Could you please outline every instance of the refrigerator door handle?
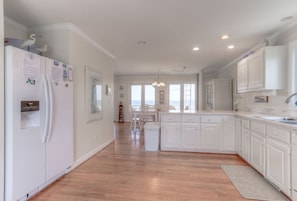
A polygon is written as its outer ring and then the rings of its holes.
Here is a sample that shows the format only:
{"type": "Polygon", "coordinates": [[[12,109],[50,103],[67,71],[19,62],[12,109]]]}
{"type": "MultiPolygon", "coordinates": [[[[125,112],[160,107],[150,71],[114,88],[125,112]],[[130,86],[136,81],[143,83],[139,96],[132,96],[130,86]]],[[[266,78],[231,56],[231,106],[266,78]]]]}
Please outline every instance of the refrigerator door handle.
{"type": "Polygon", "coordinates": [[[53,96],[51,82],[49,77],[47,76],[46,75],[48,88],[49,100],[49,114],[48,118],[49,116],[48,125],[48,132],[45,140],[47,140],[44,142],[48,142],[50,139],[52,131],[53,114],[53,96]]]}
{"type": "Polygon", "coordinates": [[[45,143],[46,142],[47,134],[48,136],[49,122],[49,99],[48,84],[46,80],[45,76],[42,76],[43,88],[44,88],[45,104],[45,119],[43,132],[42,137],[42,143],[45,143]]]}

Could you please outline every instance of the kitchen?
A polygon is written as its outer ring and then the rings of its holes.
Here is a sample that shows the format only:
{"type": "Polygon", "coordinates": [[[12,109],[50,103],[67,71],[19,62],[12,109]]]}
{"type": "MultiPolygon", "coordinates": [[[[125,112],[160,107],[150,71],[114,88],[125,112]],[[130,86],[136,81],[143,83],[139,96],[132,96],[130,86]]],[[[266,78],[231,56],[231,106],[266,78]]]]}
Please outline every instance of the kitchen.
{"type": "MultiPolygon", "coordinates": [[[[86,65],[91,66],[97,66],[104,74],[104,84],[110,86],[115,93],[122,83],[125,91],[124,96],[124,105],[127,106],[130,102],[125,98],[129,98],[129,83],[152,83],[157,77],[157,67],[154,68],[151,76],[123,76],[121,82],[117,82],[121,77],[117,75],[113,77],[116,62],[112,56],[108,51],[102,51],[102,47],[97,45],[96,47],[88,44],[91,40],[74,27],[68,24],[64,24],[64,26],[41,27],[37,32],[43,33],[43,37],[38,39],[41,44],[47,39],[51,40],[50,45],[52,49],[58,51],[52,51],[49,56],[56,59],[63,61],[77,67],[74,75],[77,80],[75,98],[76,102],[75,111],[76,114],[84,114],[83,104],[84,100],[81,96],[84,90],[83,88],[84,84],[82,75],[84,74],[83,68],[78,68],[86,65]],[[80,56],[82,48],[86,52],[85,55],[80,56]],[[124,78],[129,77],[130,81],[124,78]],[[98,55],[102,57],[97,59],[98,55]]],[[[120,94],[116,93],[112,96],[106,96],[103,105],[105,109],[103,121],[93,124],[86,124],[84,116],[75,115],[75,137],[76,147],[75,158],[76,164],[79,164],[98,151],[109,144],[113,141],[113,126],[112,122],[118,118],[118,107],[120,94]],[[92,130],[102,130],[107,135],[98,134],[94,134],[92,130]]],[[[237,106],[240,111],[249,111],[270,114],[281,114],[287,116],[292,116],[296,115],[296,107],[287,105],[284,101],[289,94],[286,90],[275,91],[248,92],[234,95],[234,99],[238,99],[239,102],[237,106]],[[269,96],[269,103],[263,104],[254,102],[254,96],[269,96]]],[[[205,83],[209,80],[215,78],[226,78],[236,80],[236,74],[237,62],[232,63],[229,59],[230,65],[224,64],[225,67],[213,73],[209,73],[205,71],[200,72],[199,86],[201,95],[198,108],[202,109],[205,107],[203,95],[205,83]]],[[[35,31],[19,24],[13,20],[6,18],[4,27],[5,37],[26,39],[29,33],[35,31]]],[[[286,30],[275,35],[270,42],[270,45],[292,45],[295,38],[296,29],[293,25],[286,30]]],[[[193,75],[188,75],[178,76],[179,82],[197,81],[197,72],[193,75]]],[[[160,80],[164,80],[168,83],[178,80],[174,75],[170,76],[165,76],[160,73],[160,80]]],[[[167,96],[167,92],[165,87],[165,99],[167,96]]],[[[125,120],[130,119],[126,115],[125,120]]],[[[37,13],[39,8],[35,8],[37,13]]],[[[254,48],[255,44],[249,48],[254,48]]],[[[128,111],[126,107],[123,111],[128,111]]]]}

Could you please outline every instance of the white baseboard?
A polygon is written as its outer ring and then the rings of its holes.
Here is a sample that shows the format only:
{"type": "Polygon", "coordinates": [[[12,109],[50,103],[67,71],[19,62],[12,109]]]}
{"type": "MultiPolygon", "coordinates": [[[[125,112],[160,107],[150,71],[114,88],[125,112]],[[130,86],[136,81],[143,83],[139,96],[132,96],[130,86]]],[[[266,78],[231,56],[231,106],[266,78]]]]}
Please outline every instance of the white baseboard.
{"type": "Polygon", "coordinates": [[[77,167],[86,161],[97,153],[99,152],[109,145],[114,141],[114,138],[112,138],[110,139],[103,144],[98,147],[92,151],[88,153],[79,159],[74,162],[70,168],[69,171],[70,172],[77,167]]]}

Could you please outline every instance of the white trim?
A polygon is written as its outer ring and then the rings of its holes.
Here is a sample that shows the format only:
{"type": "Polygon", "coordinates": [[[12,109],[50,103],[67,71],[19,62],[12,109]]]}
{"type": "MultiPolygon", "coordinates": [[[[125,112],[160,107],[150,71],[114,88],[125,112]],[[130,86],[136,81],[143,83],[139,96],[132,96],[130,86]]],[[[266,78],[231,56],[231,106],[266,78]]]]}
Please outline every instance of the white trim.
{"type": "Polygon", "coordinates": [[[74,164],[70,167],[69,172],[70,172],[76,168],[89,159],[96,154],[101,151],[106,147],[112,143],[114,142],[114,138],[112,138],[108,140],[103,144],[99,146],[95,149],[90,152],[79,159],[73,163],[74,164]]]}
{"type": "Polygon", "coordinates": [[[114,55],[103,47],[90,37],[84,32],[73,24],[71,23],[61,23],[59,24],[46,25],[44,26],[34,27],[30,28],[30,30],[35,31],[42,31],[46,32],[50,31],[69,30],[70,30],[82,37],[84,39],[92,45],[104,53],[108,56],[115,60],[116,58],[114,55]]]}
{"type": "Polygon", "coordinates": [[[5,16],[4,17],[4,22],[12,25],[13,26],[14,26],[23,31],[26,32],[28,31],[27,27],[19,23],[12,19],[5,16]]]}

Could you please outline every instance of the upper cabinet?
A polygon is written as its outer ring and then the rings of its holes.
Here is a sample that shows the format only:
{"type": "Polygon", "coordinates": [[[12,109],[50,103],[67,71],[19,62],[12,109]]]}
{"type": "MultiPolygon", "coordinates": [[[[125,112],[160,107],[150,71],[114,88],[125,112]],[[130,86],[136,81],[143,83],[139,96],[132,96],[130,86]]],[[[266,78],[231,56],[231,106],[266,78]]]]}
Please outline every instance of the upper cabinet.
{"type": "Polygon", "coordinates": [[[287,88],[287,59],[287,46],[266,46],[244,59],[238,62],[237,71],[237,91],[242,92],[260,90],[272,90],[283,89],[287,88]]]}
{"type": "Polygon", "coordinates": [[[248,78],[247,69],[248,71],[247,64],[247,59],[245,59],[247,58],[243,59],[238,63],[237,70],[237,88],[238,92],[243,92],[247,91],[248,87],[248,78]]]}

